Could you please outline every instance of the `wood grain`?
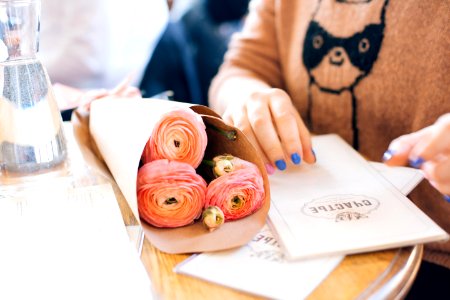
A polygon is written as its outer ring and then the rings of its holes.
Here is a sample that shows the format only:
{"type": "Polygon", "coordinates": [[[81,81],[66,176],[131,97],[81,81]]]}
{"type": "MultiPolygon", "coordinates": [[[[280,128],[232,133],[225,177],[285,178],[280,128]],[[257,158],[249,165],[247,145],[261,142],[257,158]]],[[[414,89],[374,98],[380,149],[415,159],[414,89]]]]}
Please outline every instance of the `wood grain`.
{"type": "MultiPolygon", "coordinates": [[[[322,284],[318,286],[308,299],[366,299],[383,291],[384,299],[395,298],[401,291],[409,289],[411,283],[409,279],[415,277],[421,256],[421,251],[415,252],[413,247],[362,254],[347,256],[342,262],[328,277],[322,284]],[[382,290],[397,274],[401,274],[403,281],[400,286],[396,285],[389,286],[390,290],[382,290]],[[401,273],[401,270],[409,269],[405,262],[413,255],[417,256],[412,269],[407,272],[401,273]]],[[[146,239],[143,246],[141,258],[151,279],[156,294],[162,299],[264,299],[262,298],[214,284],[192,277],[177,274],[172,270],[176,265],[189,257],[189,255],[173,255],[164,253],[153,247],[146,239]]],[[[421,249],[421,245],[416,247],[421,249]]]]}

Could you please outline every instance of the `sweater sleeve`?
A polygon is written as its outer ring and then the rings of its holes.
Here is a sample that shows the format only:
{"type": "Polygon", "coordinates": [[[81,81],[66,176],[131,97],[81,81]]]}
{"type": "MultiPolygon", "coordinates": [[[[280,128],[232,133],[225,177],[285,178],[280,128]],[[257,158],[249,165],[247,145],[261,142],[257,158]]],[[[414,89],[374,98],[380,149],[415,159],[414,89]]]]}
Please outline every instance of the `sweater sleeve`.
{"type": "Polygon", "coordinates": [[[230,43],[222,65],[218,73],[212,82],[209,93],[210,102],[216,98],[223,83],[229,78],[242,77],[260,81],[270,87],[283,88],[280,66],[279,53],[275,25],[275,0],[254,0],[250,2],[249,14],[246,19],[245,24],[241,32],[235,34],[230,43]]]}

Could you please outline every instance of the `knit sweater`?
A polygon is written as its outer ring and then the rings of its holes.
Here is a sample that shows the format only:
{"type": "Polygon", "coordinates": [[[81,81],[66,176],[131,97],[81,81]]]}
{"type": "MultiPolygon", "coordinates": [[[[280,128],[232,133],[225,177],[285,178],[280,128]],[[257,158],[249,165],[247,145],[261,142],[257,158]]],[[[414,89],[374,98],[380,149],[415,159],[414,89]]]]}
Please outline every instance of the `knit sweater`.
{"type": "MultiPolygon", "coordinates": [[[[259,80],[272,87],[284,89],[290,97],[311,131],[316,134],[337,133],[370,160],[379,161],[391,141],[399,136],[433,124],[440,115],[450,111],[450,6],[448,1],[352,0],[253,0],[242,32],[233,37],[223,64],[210,89],[210,101],[214,101],[223,82],[233,76],[246,77],[259,80]]],[[[450,204],[445,202],[441,194],[424,181],[410,196],[413,202],[446,231],[450,233],[450,204]]],[[[430,243],[425,246],[425,259],[450,268],[450,241],[443,243],[430,243]]]]}

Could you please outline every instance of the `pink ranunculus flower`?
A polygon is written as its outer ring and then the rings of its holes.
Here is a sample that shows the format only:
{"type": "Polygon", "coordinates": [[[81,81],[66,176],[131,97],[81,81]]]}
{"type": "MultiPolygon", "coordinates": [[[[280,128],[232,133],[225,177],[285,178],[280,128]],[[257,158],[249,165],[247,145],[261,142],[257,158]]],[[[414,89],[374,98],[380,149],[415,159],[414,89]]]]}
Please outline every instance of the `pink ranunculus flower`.
{"type": "Polygon", "coordinates": [[[210,182],[207,189],[206,196],[206,201],[205,208],[211,206],[217,206],[223,211],[226,221],[239,219],[247,216],[255,212],[263,205],[265,194],[263,180],[261,174],[256,166],[251,163],[251,166],[246,168],[237,169],[229,173],[226,173],[210,182]]]}
{"type": "Polygon", "coordinates": [[[196,174],[195,169],[190,165],[186,163],[163,159],[153,161],[142,166],[138,171],[137,186],[138,209],[141,217],[150,224],[157,227],[178,227],[190,224],[200,217],[205,204],[205,196],[207,185],[205,181],[200,175],[196,174]]]}
{"type": "Polygon", "coordinates": [[[152,134],[145,147],[142,157],[144,163],[159,159],[167,159],[174,161],[185,162],[197,168],[201,162],[207,145],[207,139],[206,128],[200,115],[189,109],[180,108],[164,114],[154,127],[152,134]]]}

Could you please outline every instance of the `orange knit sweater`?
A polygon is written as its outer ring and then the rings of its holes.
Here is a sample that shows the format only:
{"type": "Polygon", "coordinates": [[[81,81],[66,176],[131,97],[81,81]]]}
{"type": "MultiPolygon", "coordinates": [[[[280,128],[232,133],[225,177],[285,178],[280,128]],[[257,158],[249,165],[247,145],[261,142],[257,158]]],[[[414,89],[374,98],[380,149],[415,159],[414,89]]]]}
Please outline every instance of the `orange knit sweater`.
{"type": "MultiPolygon", "coordinates": [[[[251,4],[250,12],[242,32],[234,36],[218,76],[213,81],[210,92],[210,100],[214,100],[222,83],[231,76],[246,76],[263,81],[271,86],[285,89],[313,133],[338,133],[370,160],[379,160],[392,139],[432,124],[441,115],[450,111],[450,7],[447,1],[348,0],[255,0],[251,4]]],[[[424,181],[409,197],[445,230],[450,233],[450,203],[446,203],[441,195],[424,181]]],[[[450,242],[426,244],[425,259],[450,268],[450,242]]]]}

